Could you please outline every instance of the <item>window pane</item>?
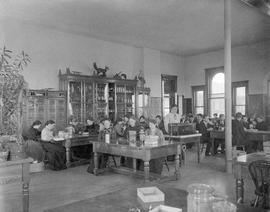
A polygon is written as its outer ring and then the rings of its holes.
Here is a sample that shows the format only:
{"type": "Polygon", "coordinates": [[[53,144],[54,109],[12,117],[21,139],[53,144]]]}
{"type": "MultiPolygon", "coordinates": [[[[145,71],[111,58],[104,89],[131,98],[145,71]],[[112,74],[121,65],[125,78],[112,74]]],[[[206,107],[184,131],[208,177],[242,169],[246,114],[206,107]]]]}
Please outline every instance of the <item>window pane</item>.
{"type": "Polygon", "coordinates": [[[164,115],[165,117],[168,113],[169,115],[170,109],[169,108],[164,108],[164,115]]]}
{"type": "Polygon", "coordinates": [[[213,113],[221,114],[225,114],[225,102],[224,98],[220,98],[218,99],[210,99],[210,104],[211,110],[210,114],[215,114],[213,113]]]}
{"type": "Polygon", "coordinates": [[[246,104],[245,97],[246,88],[244,87],[237,87],[236,90],[236,105],[244,105],[246,104]]]}
{"type": "Polygon", "coordinates": [[[239,112],[243,114],[244,116],[245,114],[245,106],[235,106],[235,111],[236,113],[239,112]]]}
{"type": "Polygon", "coordinates": [[[140,94],[138,96],[138,105],[139,107],[143,107],[143,96],[144,95],[140,94]]]}
{"type": "Polygon", "coordinates": [[[195,99],[196,103],[196,106],[204,106],[204,94],[203,93],[205,92],[201,91],[196,91],[196,101],[195,99]]]}
{"type": "Polygon", "coordinates": [[[224,73],[217,73],[217,74],[213,76],[211,83],[211,94],[224,94],[224,73]]]}
{"type": "Polygon", "coordinates": [[[168,97],[164,97],[163,99],[164,103],[163,104],[164,108],[170,108],[170,99],[168,97]]]}
{"type": "Polygon", "coordinates": [[[195,110],[195,114],[204,114],[204,108],[202,107],[196,107],[195,110]]]}

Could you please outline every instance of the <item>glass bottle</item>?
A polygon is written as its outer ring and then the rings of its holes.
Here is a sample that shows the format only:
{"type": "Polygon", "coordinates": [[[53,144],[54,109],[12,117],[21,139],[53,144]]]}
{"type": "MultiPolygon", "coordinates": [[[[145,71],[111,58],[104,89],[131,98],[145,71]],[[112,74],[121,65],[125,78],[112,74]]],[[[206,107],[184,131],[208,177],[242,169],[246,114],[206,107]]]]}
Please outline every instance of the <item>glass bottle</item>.
{"type": "Polygon", "coordinates": [[[212,210],[212,202],[213,198],[214,188],[208,185],[204,184],[192,184],[188,186],[187,208],[187,212],[211,212],[212,210]]]}

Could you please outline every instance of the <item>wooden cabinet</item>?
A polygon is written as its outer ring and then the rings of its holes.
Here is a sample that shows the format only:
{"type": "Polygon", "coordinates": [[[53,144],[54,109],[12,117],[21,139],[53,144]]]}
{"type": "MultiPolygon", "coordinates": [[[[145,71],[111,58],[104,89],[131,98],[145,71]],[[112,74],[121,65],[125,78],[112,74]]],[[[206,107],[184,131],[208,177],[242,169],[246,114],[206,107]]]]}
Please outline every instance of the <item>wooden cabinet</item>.
{"type": "Polygon", "coordinates": [[[105,117],[109,117],[113,122],[117,117],[121,117],[126,114],[131,115],[135,115],[136,111],[136,105],[135,101],[137,80],[126,80],[111,78],[104,78],[95,76],[76,74],[72,73],[68,70],[63,75],[60,70],[59,75],[59,89],[67,92],[67,117],[70,117],[72,115],[78,118],[79,122],[85,123],[88,117],[92,117],[99,120],[103,119],[105,117]]]}
{"type": "Polygon", "coordinates": [[[48,120],[55,120],[57,129],[63,129],[66,125],[66,92],[62,91],[37,90],[28,90],[25,104],[23,108],[23,124],[24,130],[28,129],[35,120],[40,120],[44,124],[48,120]]]}

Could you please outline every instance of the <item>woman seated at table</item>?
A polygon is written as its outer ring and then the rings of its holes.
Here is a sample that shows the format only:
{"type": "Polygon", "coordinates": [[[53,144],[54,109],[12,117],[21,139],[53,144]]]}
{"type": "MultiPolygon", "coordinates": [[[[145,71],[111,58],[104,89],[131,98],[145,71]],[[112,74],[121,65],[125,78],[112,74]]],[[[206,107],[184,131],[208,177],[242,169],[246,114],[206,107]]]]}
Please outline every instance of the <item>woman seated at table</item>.
{"type": "MultiPolygon", "coordinates": [[[[262,116],[258,116],[256,119],[257,124],[256,125],[256,129],[259,131],[267,131],[268,129],[267,123],[264,121],[264,117],[262,116]]],[[[263,151],[263,141],[255,140],[257,141],[252,141],[252,149],[255,151],[263,151]]]]}
{"type": "Polygon", "coordinates": [[[50,120],[45,123],[45,127],[43,129],[41,133],[41,142],[43,147],[47,153],[48,164],[51,169],[56,170],[61,170],[66,168],[66,153],[65,149],[60,142],[58,145],[57,141],[54,141],[54,138],[53,131],[55,128],[55,122],[52,120],[50,120]]]}
{"type": "Polygon", "coordinates": [[[243,146],[244,146],[247,153],[249,153],[253,152],[252,148],[252,144],[251,143],[248,139],[247,135],[246,130],[243,125],[242,120],[242,115],[239,111],[237,114],[236,112],[235,118],[236,119],[232,120],[232,145],[236,147],[237,149],[242,147],[243,146]]]}
{"type": "Polygon", "coordinates": [[[88,132],[90,136],[91,135],[98,135],[99,131],[99,127],[94,121],[92,117],[88,117],[90,118],[87,118],[86,122],[86,126],[85,127],[84,132],[88,132]]]}
{"type": "Polygon", "coordinates": [[[160,115],[158,115],[155,117],[156,123],[156,127],[162,131],[164,135],[165,132],[166,133],[164,125],[164,121],[162,119],[160,115]]]}
{"type": "Polygon", "coordinates": [[[25,151],[27,156],[33,158],[34,160],[34,162],[41,162],[44,158],[44,151],[42,145],[40,144],[41,134],[40,128],[42,123],[38,120],[37,120],[33,122],[31,126],[26,133],[23,134],[23,137],[25,141],[24,148],[25,146],[25,151]]]}
{"type": "Polygon", "coordinates": [[[126,124],[125,126],[124,122],[122,118],[117,118],[116,125],[115,123],[114,129],[116,134],[116,138],[124,137],[125,130],[126,128],[126,124]]]}
{"type": "MultiPolygon", "coordinates": [[[[156,120],[152,119],[150,119],[149,122],[149,129],[147,129],[145,133],[147,137],[148,136],[158,136],[158,141],[159,145],[162,145],[164,142],[164,136],[162,131],[156,127],[156,120]]],[[[161,175],[163,167],[163,163],[165,159],[165,158],[161,157],[163,158],[153,159],[150,162],[150,172],[156,173],[161,175]]],[[[142,166],[141,168],[143,168],[142,166]]]]}
{"type": "Polygon", "coordinates": [[[148,122],[147,124],[146,120],[144,116],[140,116],[139,121],[140,130],[141,129],[145,130],[144,131],[148,129],[149,127],[148,122]]]}

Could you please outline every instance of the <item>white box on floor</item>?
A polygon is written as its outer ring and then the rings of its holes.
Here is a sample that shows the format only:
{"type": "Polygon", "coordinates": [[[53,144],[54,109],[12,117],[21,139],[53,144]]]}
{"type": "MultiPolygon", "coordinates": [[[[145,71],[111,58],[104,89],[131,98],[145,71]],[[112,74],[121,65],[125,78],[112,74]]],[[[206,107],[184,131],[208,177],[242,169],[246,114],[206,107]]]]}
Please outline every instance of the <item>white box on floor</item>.
{"type": "Polygon", "coordinates": [[[182,209],[173,207],[171,207],[163,205],[160,205],[149,211],[150,212],[182,212],[182,209]]]}
{"type": "Polygon", "coordinates": [[[141,188],[137,188],[137,195],[142,201],[146,203],[153,202],[159,202],[164,201],[165,197],[164,193],[161,191],[156,187],[145,187],[141,188]]]}

